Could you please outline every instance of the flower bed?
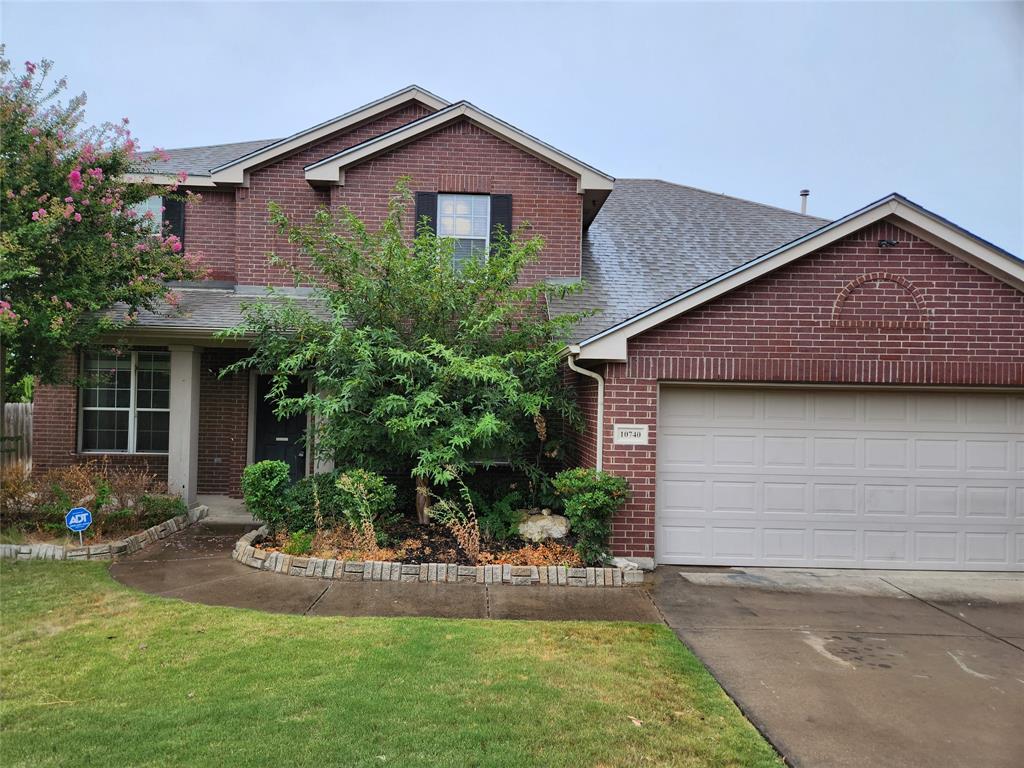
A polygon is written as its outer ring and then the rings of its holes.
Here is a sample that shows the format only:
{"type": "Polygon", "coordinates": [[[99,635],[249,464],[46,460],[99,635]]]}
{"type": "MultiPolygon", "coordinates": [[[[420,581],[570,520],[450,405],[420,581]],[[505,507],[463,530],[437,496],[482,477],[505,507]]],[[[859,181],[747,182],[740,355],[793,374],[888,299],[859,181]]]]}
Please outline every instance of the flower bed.
{"type": "Polygon", "coordinates": [[[208,515],[208,507],[201,505],[188,510],[186,514],[176,516],[129,537],[101,544],[82,546],[50,544],[46,543],[26,544],[8,544],[0,545],[0,558],[24,560],[38,559],[45,560],[109,560],[138,551],[173,533],[188,527],[208,515]]]}
{"type": "Polygon", "coordinates": [[[643,583],[643,571],[614,567],[571,567],[554,565],[544,566],[500,564],[492,565],[466,565],[446,562],[414,563],[373,560],[344,560],[290,555],[261,547],[268,537],[267,527],[243,535],[236,543],[231,557],[237,561],[250,567],[286,575],[347,581],[378,581],[497,584],[596,587],[617,587],[643,583]]]}

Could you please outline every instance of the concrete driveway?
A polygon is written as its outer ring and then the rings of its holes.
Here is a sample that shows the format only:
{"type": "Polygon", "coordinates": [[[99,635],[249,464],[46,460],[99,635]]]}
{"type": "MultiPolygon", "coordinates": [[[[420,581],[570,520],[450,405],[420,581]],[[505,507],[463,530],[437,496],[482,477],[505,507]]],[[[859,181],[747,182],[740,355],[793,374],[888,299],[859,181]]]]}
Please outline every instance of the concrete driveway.
{"type": "Polygon", "coordinates": [[[1005,768],[1024,766],[1024,574],[974,574],[756,569],[694,569],[659,567],[651,593],[668,624],[695,651],[748,716],[794,766],[864,766],[1005,768]]]}

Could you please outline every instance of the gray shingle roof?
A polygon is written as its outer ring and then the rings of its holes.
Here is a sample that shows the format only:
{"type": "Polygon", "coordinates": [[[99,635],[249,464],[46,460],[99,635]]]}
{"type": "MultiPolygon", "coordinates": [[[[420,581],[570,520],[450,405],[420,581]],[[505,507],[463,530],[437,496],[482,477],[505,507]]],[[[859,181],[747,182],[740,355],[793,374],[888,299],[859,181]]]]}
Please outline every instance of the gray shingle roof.
{"type": "MultiPolygon", "coordinates": [[[[281,301],[275,297],[267,297],[252,293],[237,292],[233,289],[209,288],[175,288],[174,292],[181,297],[176,307],[162,301],[152,310],[140,310],[137,322],[132,327],[146,330],[161,329],[196,332],[205,332],[230,328],[238,325],[243,320],[242,305],[261,298],[271,302],[281,301]]],[[[118,319],[123,319],[127,308],[124,304],[117,304],[107,314],[118,319]]],[[[301,295],[290,297],[315,311],[316,306],[310,298],[301,295]]]]}
{"type": "Polygon", "coordinates": [[[210,169],[253,152],[277,141],[277,139],[261,140],[165,150],[168,159],[162,159],[152,152],[140,153],[139,157],[146,163],[145,171],[155,173],[177,173],[184,170],[191,175],[208,176],[210,169]]]}
{"type": "Polygon", "coordinates": [[[582,260],[583,292],[550,303],[554,315],[596,308],[599,312],[578,324],[573,340],[580,341],[828,223],[827,220],[716,193],[659,180],[617,179],[614,189],[583,238],[582,260]]]}

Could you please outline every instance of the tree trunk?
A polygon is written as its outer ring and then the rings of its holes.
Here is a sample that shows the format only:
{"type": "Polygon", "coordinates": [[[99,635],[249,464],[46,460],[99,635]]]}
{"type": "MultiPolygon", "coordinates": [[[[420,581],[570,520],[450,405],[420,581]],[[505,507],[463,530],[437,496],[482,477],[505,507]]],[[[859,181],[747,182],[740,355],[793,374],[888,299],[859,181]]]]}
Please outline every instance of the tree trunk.
{"type": "Polygon", "coordinates": [[[417,519],[420,524],[427,524],[430,520],[430,491],[428,481],[421,477],[416,477],[416,503],[417,519]]]}

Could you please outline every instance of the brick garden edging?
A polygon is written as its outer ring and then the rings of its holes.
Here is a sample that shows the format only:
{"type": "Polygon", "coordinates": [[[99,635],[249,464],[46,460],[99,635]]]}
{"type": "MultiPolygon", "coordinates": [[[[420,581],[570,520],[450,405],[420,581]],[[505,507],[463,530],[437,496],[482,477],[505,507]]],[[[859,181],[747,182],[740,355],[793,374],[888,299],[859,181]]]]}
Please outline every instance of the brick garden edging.
{"type": "Polygon", "coordinates": [[[12,544],[0,545],[0,558],[23,560],[111,560],[121,556],[136,552],[175,532],[185,529],[209,515],[208,506],[201,505],[189,510],[185,515],[180,515],[153,526],[138,534],[116,541],[103,544],[83,546],[64,546],[52,544],[12,544]]]}
{"type": "Polygon", "coordinates": [[[643,583],[644,575],[641,570],[625,570],[615,567],[570,568],[563,566],[526,566],[494,565],[472,566],[444,563],[409,564],[398,562],[372,561],[349,561],[295,556],[259,549],[254,546],[267,536],[266,526],[244,535],[237,541],[232,554],[233,559],[249,567],[287,575],[350,581],[436,582],[459,583],[596,587],[617,587],[643,583]]]}

